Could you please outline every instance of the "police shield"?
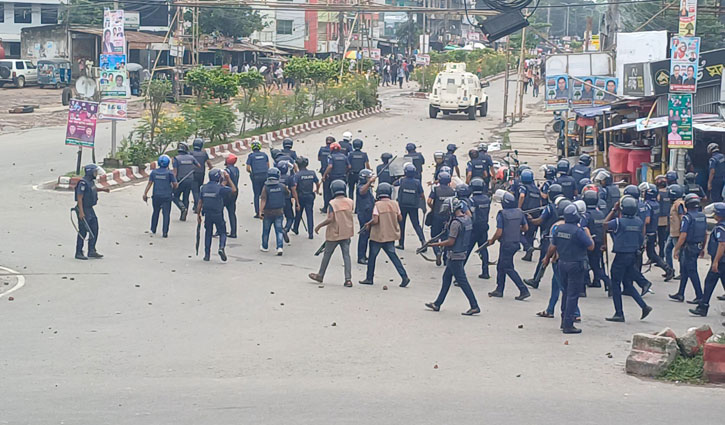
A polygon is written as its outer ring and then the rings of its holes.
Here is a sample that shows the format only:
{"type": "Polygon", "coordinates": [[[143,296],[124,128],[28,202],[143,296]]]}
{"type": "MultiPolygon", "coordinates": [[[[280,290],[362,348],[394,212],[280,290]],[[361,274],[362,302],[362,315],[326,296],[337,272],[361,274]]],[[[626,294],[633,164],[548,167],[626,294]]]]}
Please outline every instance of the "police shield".
{"type": "Polygon", "coordinates": [[[390,162],[389,169],[389,173],[391,177],[396,178],[404,176],[404,167],[405,163],[410,162],[410,159],[401,156],[397,157],[390,162]]]}

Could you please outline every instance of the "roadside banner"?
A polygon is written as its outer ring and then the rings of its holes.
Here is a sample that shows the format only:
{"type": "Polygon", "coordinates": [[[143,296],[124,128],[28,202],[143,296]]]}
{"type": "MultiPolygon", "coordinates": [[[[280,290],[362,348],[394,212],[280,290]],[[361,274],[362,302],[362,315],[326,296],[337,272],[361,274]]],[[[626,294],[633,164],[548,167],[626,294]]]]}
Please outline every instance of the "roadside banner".
{"type": "Polygon", "coordinates": [[[648,118],[636,118],[636,128],[638,132],[656,129],[656,128],[667,127],[669,122],[667,117],[660,117],[648,118]]]}
{"type": "Polygon", "coordinates": [[[368,58],[375,61],[380,60],[381,56],[381,50],[377,48],[364,48],[362,49],[363,57],[364,58],[368,58]]]}
{"type": "Polygon", "coordinates": [[[426,66],[430,65],[430,55],[426,54],[420,54],[416,55],[416,65],[421,65],[426,66]]]}
{"type": "Polygon", "coordinates": [[[618,79],[611,77],[596,77],[595,84],[594,105],[603,105],[610,104],[617,100],[616,93],[617,93],[618,79]]]}
{"type": "Polygon", "coordinates": [[[130,87],[126,71],[101,71],[100,86],[102,98],[128,98],[130,93],[130,87]]]}
{"type": "Polygon", "coordinates": [[[98,103],[96,102],[71,99],[70,101],[65,143],[67,145],[74,145],[91,148],[94,146],[96,125],[98,108],[98,103]]]}
{"type": "Polygon", "coordinates": [[[697,4],[697,0],[680,0],[679,17],[679,36],[694,36],[696,27],[697,4]]]}
{"type": "Polygon", "coordinates": [[[102,42],[102,54],[113,54],[126,55],[126,42],[124,28],[124,10],[116,10],[112,11],[107,9],[104,12],[104,18],[102,42]]]}
{"type": "Polygon", "coordinates": [[[111,70],[120,71],[126,71],[126,55],[119,55],[101,54],[100,56],[99,65],[101,70],[108,71],[113,71],[111,70]]]}
{"type": "Polygon", "coordinates": [[[597,77],[587,76],[571,78],[572,95],[571,98],[571,103],[573,108],[582,107],[592,107],[594,96],[594,84],[597,77]]]}
{"type": "Polygon", "coordinates": [[[671,40],[671,54],[670,67],[669,92],[688,93],[695,93],[697,83],[700,41],[700,37],[691,37],[673,36],[671,40]]]}
{"type": "Polygon", "coordinates": [[[644,71],[644,63],[634,63],[632,64],[625,64],[623,68],[624,72],[623,93],[626,96],[645,96],[644,71]]]}
{"type": "Polygon", "coordinates": [[[105,120],[127,120],[127,100],[104,100],[100,102],[98,113],[98,119],[105,120]]]}
{"type": "Polygon", "coordinates": [[[685,148],[689,149],[693,148],[692,115],[692,94],[669,94],[668,101],[668,116],[669,122],[667,138],[668,142],[668,148],[685,148]]]}
{"type": "Polygon", "coordinates": [[[569,106],[569,80],[568,75],[563,74],[561,75],[556,75],[546,76],[545,81],[545,94],[546,110],[566,110],[569,106]]]}

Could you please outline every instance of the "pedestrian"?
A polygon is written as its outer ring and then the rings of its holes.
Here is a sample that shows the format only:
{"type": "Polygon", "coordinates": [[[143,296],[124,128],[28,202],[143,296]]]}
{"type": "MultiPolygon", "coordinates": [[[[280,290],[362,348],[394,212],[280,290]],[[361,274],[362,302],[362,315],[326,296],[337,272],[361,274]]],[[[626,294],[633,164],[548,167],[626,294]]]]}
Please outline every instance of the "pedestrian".
{"type": "Polygon", "coordinates": [[[665,260],[670,267],[674,267],[673,258],[673,251],[676,243],[679,238],[682,219],[686,212],[684,202],[684,191],[681,185],[675,184],[670,184],[667,189],[672,203],[669,213],[669,235],[665,247],[665,260]]]}
{"type": "Polygon", "coordinates": [[[541,77],[539,73],[537,71],[534,76],[532,89],[532,93],[533,97],[538,97],[539,95],[539,88],[541,84],[541,77]]]}
{"type": "Polygon", "coordinates": [[[267,177],[269,166],[269,158],[266,153],[261,152],[261,144],[258,140],[251,143],[252,152],[248,155],[246,163],[246,170],[249,174],[253,190],[254,206],[255,214],[254,218],[260,218],[260,213],[259,200],[267,177]]]}
{"type": "Polygon", "coordinates": [[[457,157],[455,154],[457,147],[455,144],[447,144],[447,151],[444,156],[444,163],[451,168],[452,171],[455,171],[456,176],[460,178],[461,177],[457,157]]]}
{"type": "Polygon", "coordinates": [[[469,256],[476,245],[478,245],[479,251],[479,256],[482,262],[482,272],[478,277],[482,279],[490,279],[488,263],[489,259],[487,245],[488,240],[489,220],[491,200],[485,192],[485,182],[481,178],[476,178],[471,181],[470,187],[472,194],[470,199],[473,222],[473,227],[471,239],[468,251],[469,256]]]}
{"type": "Polygon", "coordinates": [[[293,193],[294,197],[299,201],[296,205],[296,211],[295,222],[292,230],[295,234],[299,234],[299,226],[304,214],[306,214],[307,221],[306,225],[308,232],[308,238],[313,239],[314,220],[313,211],[316,192],[319,196],[320,190],[320,182],[314,170],[308,170],[309,161],[306,157],[300,156],[296,159],[299,171],[295,174],[294,180],[293,193]]]}
{"type": "Polygon", "coordinates": [[[400,66],[397,71],[397,79],[399,86],[400,89],[402,89],[403,84],[405,77],[405,73],[404,66],[400,66]]]}
{"type": "Polygon", "coordinates": [[[280,153],[288,157],[289,157],[289,161],[292,163],[297,160],[297,153],[293,150],[292,149],[294,143],[292,139],[288,138],[285,138],[282,143],[283,147],[283,148],[280,153]]]}
{"type": "Polygon", "coordinates": [[[497,265],[497,286],[495,290],[488,293],[489,297],[503,297],[506,275],[508,275],[519,289],[520,293],[515,299],[521,301],[531,296],[530,293],[524,284],[515,268],[513,257],[520,247],[521,238],[522,232],[526,232],[528,228],[527,220],[521,209],[516,207],[516,201],[512,193],[507,192],[502,199],[503,209],[498,212],[496,220],[497,226],[497,230],[493,236],[488,242],[488,246],[493,246],[496,241],[500,240],[500,247],[497,265]]]}
{"type": "Polygon", "coordinates": [[[368,241],[369,239],[369,229],[365,228],[365,225],[372,220],[374,205],[375,207],[375,199],[372,193],[371,187],[375,180],[375,177],[370,169],[363,169],[358,173],[359,183],[357,190],[357,195],[355,205],[355,212],[357,215],[360,228],[358,237],[357,256],[357,264],[367,264],[368,241]]]}
{"type": "Polygon", "coordinates": [[[354,200],[355,188],[358,180],[359,173],[364,169],[370,169],[368,154],[362,151],[363,143],[362,139],[355,139],[352,143],[353,151],[348,154],[348,159],[350,166],[347,183],[348,183],[349,197],[354,200]]]}
{"type": "Polygon", "coordinates": [[[657,236],[660,211],[660,207],[657,201],[658,191],[655,185],[649,183],[645,183],[645,192],[644,190],[645,202],[649,206],[648,215],[645,223],[646,235],[646,250],[650,264],[653,263],[658,267],[662,268],[665,272],[665,281],[671,280],[674,276],[674,269],[666,264],[656,252],[657,244],[657,236]]]}
{"type": "Polygon", "coordinates": [[[640,321],[647,317],[653,309],[648,306],[633,286],[634,275],[637,270],[637,253],[644,242],[644,223],[638,216],[638,207],[637,200],[630,196],[623,196],[621,201],[616,203],[605,219],[604,230],[612,234],[614,259],[611,265],[611,292],[615,310],[614,316],[604,319],[611,322],[625,322],[622,303],[622,294],[630,295],[642,310],[640,321]],[[615,214],[619,212],[621,206],[622,218],[614,218],[615,214]]]}
{"type": "Polygon", "coordinates": [[[406,143],[406,152],[407,152],[404,156],[405,159],[413,164],[415,168],[415,178],[422,181],[422,172],[425,160],[422,153],[416,151],[417,147],[414,143],[406,143]]]}
{"type": "MultiPolygon", "coordinates": [[[[385,252],[401,278],[400,287],[406,287],[411,282],[406,271],[395,251],[394,242],[399,239],[401,231],[399,223],[402,217],[398,203],[391,199],[393,188],[389,183],[379,183],[377,190],[377,199],[372,210],[370,220],[363,224],[365,231],[369,236],[370,253],[367,262],[366,278],[358,283],[369,285],[373,285],[377,257],[381,249],[385,252]]],[[[373,177],[368,183],[372,181],[373,177]]]]}
{"type": "Polygon", "coordinates": [[[587,265],[587,251],[592,251],[595,245],[593,239],[578,225],[581,218],[575,205],[569,205],[564,210],[564,223],[555,225],[552,230],[552,240],[546,256],[543,260],[543,267],[547,266],[552,255],[557,252],[559,259],[558,264],[560,281],[559,283],[562,289],[562,316],[561,329],[564,334],[572,334],[581,333],[581,329],[575,327],[574,322],[578,315],[578,299],[584,289],[588,274],[587,265]]]}
{"type": "MultiPolygon", "coordinates": [[[[451,175],[447,172],[442,172],[438,174],[438,184],[431,189],[427,203],[431,210],[430,214],[431,216],[431,238],[438,237],[439,240],[444,240],[448,238],[444,232],[447,224],[450,220],[449,200],[455,197],[455,190],[450,186],[451,180],[451,175]]],[[[443,251],[439,246],[432,247],[436,257],[436,265],[439,266],[443,263],[443,251]]]]}
{"type": "Polygon", "coordinates": [[[351,239],[354,234],[353,209],[353,200],[346,196],[347,190],[345,182],[341,180],[335,180],[331,182],[331,189],[333,197],[330,201],[329,208],[326,219],[315,227],[315,233],[319,233],[319,230],[323,227],[327,227],[326,231],[323,257],[318,273],[310,273],[309,278],[322,284],[331,257],[336,247],[340,247],[342,253],[344,268],[344,287],[352,287],[350,248],[351,239]]]}
{"type": "Polygon", "coordinates": [[[167,238],[169,229],[171,208],[171,204],[174,191],[178,186],[177,180],[174,174],[168,167],[171,161],[167,155],[161,155],[157,162],[160,168],[155,169],[150,173],[149,180],[143,194],[143,200],[147,203],[149,190],[153,187],[152,203],[153,211],[151,221],[151,233],[156,235],[156,231],[160,213],[163,213],[163,225],[162,223],[163,238],[167,238]]]}
{"type": "Polygon", "coordinates": [[[211,170],[213,166],[207,153],[203,148],[205,142],[200,138],[196,138],[193,142],[193,150],[191,154],[201,166],[194,169],[194,178],[192,188],[192,193],[194,200],[194,208],[197,209],[197,203],[199,199],[200,188],[204,183],[205,171],[204,166],[211,170]]]}
{"type": "Polygon", "coordinates": [[[96,249],[96,245],[99,234],[99,223],[94,208],[98,201],[98,191],[109,193],[111,191],[107,188],[97,188],[95,182],[101,168],[94,164],[89,164],[84,167],[84,177],[76,183],[75,194],[76,205],[74,209],[76,213],[79,228],[76,243],[75,259],[86,260],[89,258],[104,258],[96,249]],[[88,256],[84,255],[83,251],[86,234],[88,237],[88,256]]]}
{"type": "MultiPolygon", "coordinates": [[[[720,202],[713,204],[714,219],[718,222],[710,235],[707,246],[707,251],[711,258],[711,265],[705,279],[704,292],[697,307],[688,311],[692,314],[698,316],[706,317],[709,309],[709,303],[718,281],[722,282],[725,287],[725,203],[720,202]]],[[[717,299],[724,300],[725,296],[721,296],[717,299]]]]}
{"type": "Polygon", "coordinates": [[[559,174],[555,181],[558,184],[562,187],[562,195],[571,201],[575,201],[576,191],[576,182],[574,178],[569,175],[570,167],[569,161],[565,159],[561,159],[557,164],[557,171],[559,174]]]}
{"type": "MultiPolygon", "coordinates": [[[[318,160],[320,163],[320,168],[319,172],[322,177],[327,169],[331,151],[330,146],[335,142],[335,138],[332,136],[327,136],[325,141],[327,145],[320,147],[318,154],[318,160]]],[[[331,200],[330,185],[331,181],[323,179],[323,207],[319,210],[324,213],[327,212],[330,198],[331,200]]]]}
{"type": "Polygon", "coordinates": [[[448,231],[448,238],[443,241],[430,243],[434,247],[446,247],[448,256],[445,269],[442,278],[442,286],[437,299],[433,302],[424,305],[434,311],[439,311],[449,291],[453,278],[457,281],[459,286],[466,296],[469,302],[470,308],[461,314],[469,316],[481,313],[474,294],[466,276],[464,266],[468,253],[473,226],[471,218],[463,211],[464,203],[453,197],[449,202],[449,209],[452,215],[452,219],[448,231]]]}
{"type": "Polygon", "coordinates": [[[589,266],[592,272],[592,283],[588,286],[597,288],[602,287],[601,282],[604,282],[604,290],[609,293],[611,282],[602,266],[603,262],[603,253],[606,249],[606,241],[603,226],[606,215],[598,208],[599,196],[596,190],[586,187],[582,195],[583,199],[586,205],[585,217],[589,233],[594,243],[594,249],[587,252],[589,266]]]}
{"type": "MultiPolygon", "coordinates": [[[[237,227],[236,204],[239,192],[238,190],[228,194],[224,200],[224,206],[227,212],[229,219],[229,225],[230,229],[228,236],[230,238],[237,238],[237,227]]],[[[239,169],[236,167],[237,157],[232,152],[225,158],[225,166],[226,164],[225,172],[230,178],[236,188],[238,188],[240,173],[239,169]]]]}
{"type": "Polygon", "coordinates": [[[200,225],[202,214],[205,218],[204,222],[205,232],[205,252],[204,261],[210,261],[210,253],[213,235],[215,234],[214,229],[219,236],[219,245],[218,254],[222,261],[226,261],[225,247],[227,238],[226,229],[223,213],[225,198],[230,194],[237,193],[237,188],[227,173],[217,169],[212,169],[209,173],[209,182],[200,188],[200,203],[197,209],[197,221],[200,225]]]}
{"type": "Polygon", "coordinates": [[[398,201],[401,211],[402,216],[401,227],[401,234],[399,243],[395,248],[404,249],[405,235],[405,230],[407,218],[409,217],[412,225],[419,239],[421,245],[425,244],[425,240],[422,229],[420,225],[418,211],[421,205],[425,205],[425,200],[421,182],[416,176],[416,167],[412,164],[407,164],[404,168],[404,176],[396,182],[399,186],[397,202],[398,201]]]}
{"type": "Polygon", "coordinates": [[[693,286],[695,294],[695,299],[687,302],[690,304],[699,304],[703,295],[697,265],[697,260],[704,248],[704,244],[707,230],[707,221],[705,216],[700,209],[700,198],[694,194],[688,194],[684,200],[687,212],[682,218],[680,229],[680,235],[674,250],[674,260],[681,257],[680,264],[680,284],[677,293],[668,295],[671,300],[680,302],[684,301],[684,295],[688,278],[693,286]]]}
{"type": "Polygon", "coordinates": [[[281,174],[279,169],[275,167],[270,167],[267,172],[267,179],[262,190],[260,197],[260,217],[263,222],[261,252],[268,252],[268,243],[271,229],[273,226],[276,238],[276,252],[278,256],[283,255],[284,232],[283,225],[285,203],[285,199],[289,192],[286,186],[280,182],[281,174]]]}
{"type": "MultiPolygon", "coordinates": [[[[557,205],[559,198],[565,199],[561,192],[561,186],[555,183],[549,186],[548,198],[548,202],[546,206],[542,211],[539,217],[535,218],[531,216],[527,216],[528,223],[535,225],[540,226],[541,238],[539,249],[540,249],[539,259],[534,273],[534,277],[530,279],[525,279],[524,283],[536,289],[540,284],[540,279],[544,276],[539,276],[540,269],[543,267],[543,259],[546,255],[551,241],[551,229],[556,222],[561,218],[557,211],[557,205]]],[[[555,295],[558,297],[558,288],[555,295]]],[[[551,314],[553,314],[553,306],[551,314]]]]}
{"type": "Polygon", "coordinates": [[[720,151],[720,146],[716,143],[710,143],[707,147],[707,153],[711,156],[708,163],[708,181],[707,185],[708,189],[708,198],[714,202],[722,202],[723,198],[722,191],[725,184],[725,156],[720,151]]]}
{"type": "Polygon", "coordinates": [[[376,171],[377,179],[379,183],[387,183],[392,184],[393,180],[390,174],[389,165],[390,167],[389,161],[393,158],[392,154],[386,152],[386,153],[381,154],[381,161],[383,162],[376,167],[376,171]]]}
{"type": "Polygon", "coordinates": [[[202,169],[201,165],[192,155],[188,153],[188,146],[184,143],[179,143],[177,147],[178,154],[173,158],[173,172],[178,184],[173,196],[173,202],[180,209],[180,221],[186,221],[189,208],[189,197],[192,191],[194,184],[194,180],[193,176],[196,169],[202,169]]]}
{"type": "Polygon", "coordinates": [[[406,61],[404,61],[403,64],[403,68],[405,76],[405,82],[408,82],[410,77],[411,69],[411,64],[410,64],[406,61]]]}
{"type": "MultiPolygon", "coordinates": [[[[536,209],[542,207],[542,202],[540,190],[535,184],[533,171],[529,169],[521,171],[521,183],[518,190],[518,207],[525,211],[530,211],[531,217],[536,218],[541,214],[541,211],[536,209]]],[[[522,258],[523,261],[532,261],[534,236],[538,227],[530,221],[528,223],[528,230],[524,233],[524,237],[526,248],[525,254],[522,258]]]]}

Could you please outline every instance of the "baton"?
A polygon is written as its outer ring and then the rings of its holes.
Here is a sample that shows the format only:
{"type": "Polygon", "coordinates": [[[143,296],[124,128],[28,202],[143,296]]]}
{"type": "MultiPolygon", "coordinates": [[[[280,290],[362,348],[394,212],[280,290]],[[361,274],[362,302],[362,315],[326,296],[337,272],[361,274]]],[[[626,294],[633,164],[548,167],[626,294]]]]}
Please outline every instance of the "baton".
{"type": "Polygon", "coordinates": [[[187,178],[194,173],[194,170],[191,171],[179,181],[178,182],[179,185],[187,178]]]}
{"type": "Polygon", "coordinates": [[[308,232],[308,228],[305,221],[303,212],[301,209],[301,214],[300,218],[306,232],[308,232]]]}
{"type": "Polygon", "coordinates": [[[527,210],[522,211],[524,215],[525,214],[528,214],[536,212],[542,210],[546,208],[546,206],[540,206],[542,207],[538,207],[527,210]]]}
{"type": "Polygon", "coordinates": [[[200,221],[197,221],[196,233],[195,250],[197,257],[198,255],[200,243],[201,223],[200,221]]]}
{"type": "Polygon", "coordinates": [[[545,266],[542,262],[542,264],[535,276],[533,280],[536,282],[540,282],[543,277],[544,274],[547,267],[548,267],[548,262],[545,266]]]}
{"type": "Polygon", "coordinates": [[[314,254],[314,256],[318,256],[324,251],[325,247],[325,243],[324,241],[314,254]]]}
{"type": "Polygon", "coordinates": [[[478,254],[480,254],[481,251],[489,246],[489,245],[488,241],[486,241],[478,248],[477,248],[475,252],[478,254]]]}
{"type": "Polygon", "coordinates": [[[427,241],[420,247],[416,249],[416,254],[422,254],[430,245],[432,243],[436,241],[443,236],[448,229],[447,225],[446,228],[437,235],[433,237],[427,241]]]}

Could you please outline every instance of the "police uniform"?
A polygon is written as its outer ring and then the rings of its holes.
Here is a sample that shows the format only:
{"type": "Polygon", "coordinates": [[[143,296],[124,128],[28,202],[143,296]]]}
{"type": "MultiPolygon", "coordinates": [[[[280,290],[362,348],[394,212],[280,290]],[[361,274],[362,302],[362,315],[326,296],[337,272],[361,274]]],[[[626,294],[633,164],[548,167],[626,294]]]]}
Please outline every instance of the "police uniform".
{"type": "Polygon", "coordinates": [[[289,169],[286,174],[280,176],[281,181],[288,189],[285,198],[284,212],[285,220],[284,231],[289,232],[294,224],[295,218],[295,213],[294,208],[292,202],[292,190],[296,184],[294,176],[291,169],[289,169]]]}
{"type": "MultiPolygon", "coordinates": [[[[429,197],[433,202],[431,213],[431,227],[430,232],[432,237],[439,235],[445,228],[450,219],[450,212],[448,206],[449,199],[455,198],[455,190],[448,184],[440,184],[432,187],[429,197]]],[[[434,245],[433,250],[437,257],[442,255],[443,249],[434,245]]],[[[447,240],[447,233],[441,235],[440,240],[447,240]]]]}
{"type": "Polygon", "coordinates": [[[455,238],[454,244],[447,249],[448,256],[445,270],[442,277],[442,287],[437,298],[434,303],[439,309],[446,297],[453,279],[454,278],[467,298],[471,309],[478,309],[477,301],[466,276],[464,267],[468,252],[473,226],[471,218],[466,215],[454,216],[449,227],[448,238],[455,238]]]}
{"type": "Polygon", "coordinates": [[[263,219],[262,247],[265,251],[268,247],[268,242],[271,228],[273,225],[276,237],[276,247],[278,250],[282,248],[284,243],[283,216],[283,212],[288,191],[285,185],[279,181],[274,180],[265,182],[264,190],[266,199],[263,219]]]}
{"type": "Polygon", "coordinates": [[[314,223],[313,212],[315,197],[314,187],[320,181],[313,170],[304,169],[297,172],[294,177],[297,194],[300,205],[296,213],[293,231],[299,233],[299,226],[302,219],[302,213],[306,214],[306,222],[309,240],[313,238],[314,223]]]}
{"type": "MultiPolygon", "coordinates": [[[[318,154],[318,160],[320,163],[320,168],[319,172],[323,176],[328,166],[329,158],[331,151],[329,145],[320,147],[318,154]]],[[[327,178],[323,183],[323,206],[321,211],[326,212],[331,198],[330,186],[331,180],[327,178]]]]}
{"type": "Polygon", "coordinates": [[[575,201],[575,195],[577,182],[574,179],[574,178],[568,175],[561,175],[555,179],[555,183],[556,183],[562,186],[562,195],[571,201],[575,201]]]}
{"type": "Polygon", "coordinates": [[[611,282],[603,267],[603,253],[601,249],[605,241],[605,235],[603,227],[604,221],[606,216],[603,212],[594,206],[587,206],[585,213],[586,223],[594,243],[594,249],[587,252],[589,266],[592,271],[592,283],[591,287],[600,287],[603,280],[605,290],[609,290],[611,282]]]}
{"type": "Polygon", "coordinates": [[[541,268],[544,257],[545,257],[551,242],[551,231],[552,227],[557,221],[559,219],[553,199],[546,206],[541,213],[539,218],[542,220],[540,224],[541,240],[539,250],[540,248],[540,253],[539,257],[533,278],[529,281],[525,281],[535,288],[539,286],[540,282],[533,279],[538,275],[541,268]]]}
{"type": "MultiPolygon", "coordinates": [[[[518,195],[524,194],[524,199],[522,205],[522,210],[526,211],[541,207],[542,201],[540,190],[534,183],[520,183],[518,190],[518,195]]],[[[528,251],[533,248],[533,242],[535,234],[537,230],[537,226],[529,222],[528,224],[529,228],[524,234],[524,239],[521,240],[524,244],[524,249],[528,251]]],[[[531,213],[533,218],[538,218],[542,212],[538,211],[535,211],[531,213]]]]}
{"type": "Polygon", "coordinates": [[[393,180],[390,174],[389,167],[388,163],[383,163],[376,166],[376,172],[378,184],[383,183],[393,184],[393,180]]]}
{"type": "Polygon", "coordinates": [[[625,319],[622,306],[622,293],[631,296],[634,300],[643,310],[649,308],[640,295],[632,286],[633,276],[637,270],[637,253],[644,241],[643,228],[644,224],[640,218],[636,216],[631,217],[625,216],[621,218],[616,218],[606,223],[607,231],[612,233],[614,258],[611,267],[611,292],[615,310],[615,318],[625,319]]]}
{"type": "Polygon", "coordinates": [[[348,160],[350,165],[350,169],[347,180],[349,195],[352,200],[356,192],[355,188],[358,183],[359,172],[367,167],[365,166],[369,162],[367,153],[363,152],[360,150],[354,150],[348,154],[348,160]]]}
{"type": "MultiPolygon", "coordinates": [[[[349,162],[348,158],[346,154],[338,151],[339,152],[332,152],[328,159],[328,168],[331,164],[332,168],[328,174],[327,180],[331,182],[335,180],[342,180],[343,182],[347,182],[347,178],[348,172],[349,162]]],[[[329,191],[329,184],[328,189],[329,191]]]]}
{"type": "MultiPolygon", "coordinates": [[[[718,281],[722,281],[725,286],[725,254],[718,264],[718,272],[713,272],[711,268],[709,269],[705,279],[704,289],[704,293],[700,298],[697,310],[702,312],[701,316],[706,316],[709,308],[709,303],[718,281]]],[[[725,243],[725,222],[720,221],[712,231],[707,246],[707,252],[711,257],[711,261],[714,263],[720,243],[725,243]]],[[[696,311],[689,310],[694,313],[696,311]]]]}
{"type": "Polygon", "coordinates": [[[695,299],[699,301],[702,297],[702,291],[701,284],[697,268],[697,262],[699,255],[703,248],[707,230],[707,223],[705,215],[700,211],[689,211],[683,216],[680,229],[680,233],[685,232],[687,233],[685,242],[680,251],[680,272],[681,278],[677,296],[684,297],[685,290],[688,279],[691,281],[695,292],[695,299]]]}
{"type": "Polygon", "coordinates": [[[423,190],[419,178],[403,177],[399,181],[398,198],[397,200],[399,204],[402,216],[401,227],[401,235],[399,245],[401,249],[404,247],[406,222],[408,215],[421,244],[425,243],[424,235],[419,220],[418,210],[420,205],[419,204],[423,190]]]}
{"type": "MultiPolygon", "coordinates": [[[[658,201],[660,209],[657,231],[657,243],[659,250],[659,256],[663,259],[665,259],[665,246],[669,233],[669,217],[672,204],[672,200],[666,187],[658,191],[658,201]]],[[[671,266],[669,262],[665,261],[671,266]]]]}
{"type": "Polygon", "coordinates": [[[195,206],[199,198],[200,187],[204,184],[205,172],[205,166],[209,158],[208,154],[204,149],[198,150],[195,149],[190,153],[200,165],[200,167],[194,169],[192,190],[192,194],[194,198],[195,206]]]}
{"type": "Polygon", "coordinates": [[[295,151],[290,148],[283,148],[280,152],[282,153],[281,154],[291,159],[290,163],[295,163],[291,161],[296,161],[298,157],[295,151]]]}
{"type": "Polygon", "coordinates": [[[591,171],[590,167],[582,164],[575,164],[571,169],[570,174],[572,178],[576,183],[577,188],[578,192],[582,191],[583,187],[580,182],[582,179],[591,177],[591,171]]]}
{"type": "Polygon", "coordinates": [[[357,193],[354,212],[357,214],[360,230],[358,237],[357,254],[357,260],[359,263],[367,260],[368,243],[370,235],[368,231],[364,230],[364,227],[366,223],[372,220],[373,209],[375,205],[375,199],[372,193],[372,187],[369,187],[364,195],[361,190],[364,184],[360,184],[356,189],[357,193]]]}
{"type": "Polygon", "coordinates": [[[484,179],[486,190],[490,191],[490,186],[491,178],[490,171],[493,166],[493,161],[491,156],[486,152],[479,152],[479,158],[483,161],[485,168],[484,179]]]}
{"type": "Polygon", "coordinates": [[[259,151],[254,151],[248,155],[246,164],[251,168],[250,175],[253,191],[255,216],[259,216],[259,200],[267,175],[267,171],[269,168],[269,158],[266,153],[259,151]]]}
{"type": "Polygon", "coordinates": [[[151,171],[148,181],[153,183],[153,191],[152,202],[153,210],[150,229],[152,233],[156,234],[156,231],[160,213],[163,213],[163,222],[162,226],[163,236],[167,236],[169,230],[171,207],[174,190],[172,185],[178,181],[171,170],[167,168],[159,168],[151,171]]]}
{"type": "Polygon", "coordinates": [[[236,192],[230,193],[224,198],[224,206],[227,211],[229,222],[230,232],[229,236],[233,238],[237,238],[237,227],[236,204],[238,197],[238,193],[240,173],[239,169],[234,165],[227,165],[225,169],[230,178],[237,190],[236,192]]]}
{"type": "Polygon", "coordinates": [[[669,272],[670,268],[660,256],[656,253],[658,229],[660,214],[660,208],[659,203],[655,200],[650,199],[644,202],[649,206],[648,215],[651,221],[646,226],[646,248],[648,259],[658,267],[662,268],[665,272],[669,272]]]}
{"type": "MultiPolygon", "coordinates": [[[[471,238],[468,251],[468,256],[472,252],[475,246],[481,247],[488,242],[489,219],[491,200],[485,193],[477,194],[472,195],[470,199],[471,207],[473,211],[472,216],[473,226],[471,238]]],[[[490,278],[488,265],[489,259],[487,246],[481,250],[479,254],[482,262],[482,267],[481,278],[490,278]]]]}
{"type": "Polygon", "coordinates": [[[497,229],[502,229],[499,254],[497,265],[497,286],[495,291],[503,296],[505,283],[506,275],[510,277],[519,290],[522,298],[528,297],[530,293],[523,283],[521,278],[515,268],[514,261],[514,254],[520,249],[521,231],[521,227],[526,224],[526,219],[521,209],[517,208],[508,208],[498,212],[496,220],[497,225],[497,229]]]}
{"type": "Polygon", "coordinates": [[[89,255],[96,252],[96,244],[99,233],[99,226],[97,217],[94,208],[98,200],[98,194],[94,180],[91,176],[85,175],[77,184],[75,190],[75,197],[77,202],[79,195],[83,195],[83,201],[82,206],[85,217],[85,222],[79,218],[78,223],[79,230],[76,242],[76,255],[83,255],[84,240],[90,229],[90,233],[88,243],[88,251],[89,255]]]}
{"type": "Polygon", "coordinates": [[[194,185],[194,179],[193,177],[195,169],[204,167],[190,154],[186,153],[181,153],[172,159],[173,167],[176,171],[176,178],[179,184],[174,194],[173,199],[174,204],[182,211],[182,219],[185,219],[184,211],[187,211],[189,207],[189,197],[194,185]]]}
{"type": "Polygon", "coordinates": [[[216,232],[219,236],[219,249],[221,250],[225,248],[227,236],[223,212],[225,199],[232,191],[231,187],[223,186],[217,182],[211,181],[200,188],[200,194],[202,202],[202,213],[205,218],[204,222],[205,232],[205,260],[209,258],[210,254],[212,239],[214,235],[214,228],[216,228],[216,232]]]}
{"type": "Polygon", "coordinates": [[[606,209],[605,213],[609,213],[617,202],[619,202],[621,195],[620,188],[612,183],[604,187],[605,192],[604,193],[604,199],[606,203],[606,209]]]}
{"type": "Polygon", "coordinates": [[[415,166],[416,170],[416,177],[418,180],[422,180],[422,174],[423,166],[425,161],[423,155],[418,152],[410,152],[406,154],[405,153],[404,158],[415,166]]]}
{"type": "Polygon", "coordinates": [[[353,151],[353,149],[352,145],[350,141],[345,139],[342,139],[342,140],[338,142],[341,148],[341,152],[346,155],[353,151]]]}
{"type": "Polygon", "coordinates": [[[719,152],[714,152],[708,162],[708,173],[712,170],[714,170],[714,176],[711,184],[712,188],[710,192],[710,199],[714,202],[721,202],[723,199],[722,192],[725,181],[725,155],[719,152]]]}
{"type": "Polygon", "coordinates": [[[466,172],[471,174],[470,179],[477,178],[485,179],[487,175],[487,164],[481,159],[479,154],[479,157],[469,160],[467,164],[466,172]]]}

